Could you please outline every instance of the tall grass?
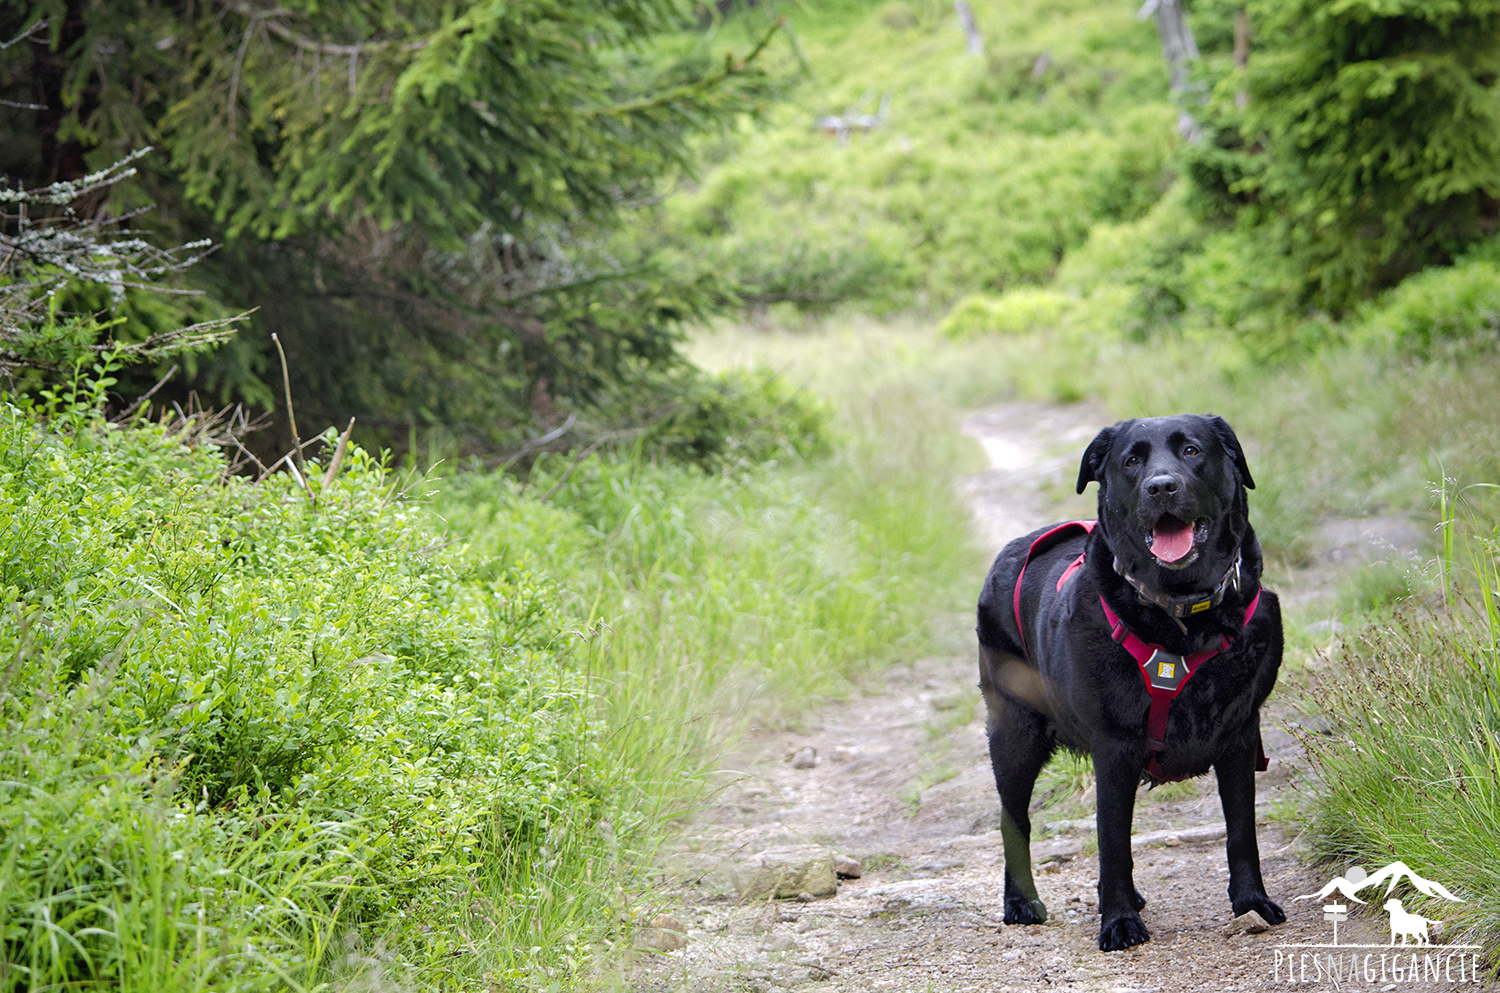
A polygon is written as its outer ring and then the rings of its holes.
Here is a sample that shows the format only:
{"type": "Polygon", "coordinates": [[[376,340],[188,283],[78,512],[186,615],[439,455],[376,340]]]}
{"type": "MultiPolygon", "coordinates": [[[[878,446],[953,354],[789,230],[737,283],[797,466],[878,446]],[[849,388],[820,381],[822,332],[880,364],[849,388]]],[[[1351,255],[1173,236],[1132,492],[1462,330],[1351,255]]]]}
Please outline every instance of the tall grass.
{"type": "Polygon", "coordinates": [[[559,589],[576,638],[570,657],[606,732],[601,745],[630,775],[613,783],[612,814],[620,836],[634,839],[609,878],[575,876],[556,885],[552,902],[535,908],[537,934],[589,933],[566,917],[597,907],[602,892],[625,940],[610,956],[629,955],[629,923],[648,916],[653,896],[629,870],[714,786],[709,771],[748,725],[796,721],[811,703],[854,693],[860,678],[888,662],[948,649],[952,614],[968,612],[984,565],[974,546],[958,480],[976,462],[977,448],[957,435],[958,407],[928,389],[932,370],[921,360],[886,368],[878,385],[858,361],[826,366],[815,380],[765,356],[741,355],[708,364],[719,370],[774,368],[831,402],[834,416],[827,454],[714,471],[655,461],[627,452],[584,459],[543,459],[524,480],[489,472],[459,472],[441,481],[432,506],[450,540],[457,540],[476,577],[531,571],[559,589]]]}
{"type": "Polygon", "coordinates": [[[506,982],[548,980],[583,966],[591,945],[627,929],[617,884],[647,830],[634,776],[607,747],[583,677],[568,662],[575,644],[551,586],[520,570],[484,574],[427,530],[426,510],[399,496],[377,459],[353,449],[342,474],[307,493],[282,474],[258,484],[224,475],[224,460],[187,424],[106,425],[88,406],[43,415],[0,403],[0,913],[0,991],[85,986],[159,990],[298,989],[374,976],[435,988],[473,984],[488,974],[506,982]]]}
{"type": "Polygon", "coordinates": [[[1500,532],[1478,528],[1458,536],[1451,520],[1445,524],[1445,552],[1457,554],[1463,569],[1445,574],[1453,593],[1446,608],[1407,608],[1389,623],[1368,627],[1321,679],[1321,702],[1336,723],[1333,735],[1306,738],[1318,774],[1312,828],[1316,845],[1325,856],[1376,865],[1402,859],[1421,874],[1441,880],[1467,903],[1431,905],[1421,911],[1483,942],[1491,954],[1500,944],[1500,881],[1493,870],[1500,864],[1500,605],[1500,532]]]}
{"type": "MultiPolygon", "coordinates": [[[[950,401],[933,405],[916,369],[880,385],[862,379],[858,366],[848,363],[806,386],[833,401],[835,445],[824,458],[783,460],[745,473],[714,473],[617,454],[569,468],[564,459],[535,468],[528,487],[494,474],[462,473],[444,483],[434,508],[455,533],[465,535],[475,555],[501,569],[523,564],[538,569],[566,590],[576,618],[593,625],[583,658],[619,735],[650,721],[635,762],[660,766],[660,775],[706,760],[740,722],[788,720],[817,699],[848,694],[858,676],[887,661],[930,653],[946,629],[943,616],[967,610],[981,569],[958,484],[976,454],[956,433],[957,409],[950,401]],[[559,487],[545,505],[529,495],[559,487]],[[673,743],[661,738],[669,725],[682,729],[673,743]]],[[[765,357],[741,356],[710,364],[722,368],[766,366],[765,357]]]]}

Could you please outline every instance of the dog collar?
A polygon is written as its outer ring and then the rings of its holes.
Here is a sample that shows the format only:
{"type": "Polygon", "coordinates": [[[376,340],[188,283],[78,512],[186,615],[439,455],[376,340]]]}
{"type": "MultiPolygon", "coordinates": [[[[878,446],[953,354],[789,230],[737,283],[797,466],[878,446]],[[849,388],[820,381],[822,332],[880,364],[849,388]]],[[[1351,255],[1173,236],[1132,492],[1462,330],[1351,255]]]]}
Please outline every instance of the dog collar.
{"type": "Polygon", "coordinates": [[[1204,612],[1220,604],[1231,588],[1237,593],[1240,587],[1242,556],[1237,549],[1233,562],[1212,590],[1206,594],[1199,593],[1174,596],[1152,589],[1129,573],[1117,556],[1113,559],[1113,568],[1135,591],[1139,599],[1147,605],[1155,605],[1170,615],[1186,633],[1181,618],[1204,612]]]}

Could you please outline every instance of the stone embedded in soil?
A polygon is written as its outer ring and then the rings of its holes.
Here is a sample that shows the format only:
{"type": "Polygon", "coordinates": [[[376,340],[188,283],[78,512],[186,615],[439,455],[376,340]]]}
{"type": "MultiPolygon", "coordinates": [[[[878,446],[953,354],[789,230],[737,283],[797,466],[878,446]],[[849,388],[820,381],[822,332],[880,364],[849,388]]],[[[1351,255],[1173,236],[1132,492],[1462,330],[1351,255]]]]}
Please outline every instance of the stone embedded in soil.
{"type": "Polygon", "coordinates": [[[802,845],[768,849],[729,869],[731,881],[741,901],[761,900],[768,897],[794,898],[806,893],[816,898],[835,895],[837,888],[833,851],[820,846],[802,845]]]}
{"type": "Polygon", "coordinates": [[[1131,847],[1146,847],[1158,845],[1174,846],[1179,844],[1200,843],[1220,840],[1226,837],[1226,826],[1223,821],[1199,826],[1165,830],[1136,835],[1131,838],[1131,847]]]}
{"type": "Polygon", "coordinates": [[[957,709],[964,701],[964,695],[955,691],[934,693],[929,702],[931,707],[937,711],[949,711],[957,709]]]}
{"type": "Polygon", "coordinates": [[[840,879],[857,879],[862,877],[862,867],[860,862],[853,858],[842,854],[835,854],[835,874],[840,879]]]}
{"type": "Polygon", "coordinates": [[[1069,861],[1081,855],[1083,846],[1081,840],[1074,838],[1059,838],[1037,844],[1032,845],[1032,857],[1035,864],[1069,861]]]}
{"type": "Polygon", "coordinates": [[[915,866],[910,873],[911,879],[919,879],[934,878],[945,874],[952,870],[962,868],[964,864],[962,860],[938,858],[925,861],[915,866]]]}
{"type": "Polygon", "coordinates": [[[939,912],[962,909],[963,903],[942,886],[947,880],[907,880],[875,887],[859,895],[867,898],[882,899],[881,912],[892,914],[919,912],[939,912]]]}
{"type": "Polygon", "coordinates": [[[794,769],[802,770],[814,768],[817,764],[817,750],[810,745],[797,751],[791,759],[791,764],[794,769]]]}
{"type": "Polygon", "coordinates": [[[1266,931],[1271,927],[1257,912],[1252,910],[1235,918],[1223,927],[1224,935],[1231,937],[1242,934],[1258,934],[1266,931]]]}
{"type": "Polygon", "coordinates": [[[636,945],[641,948],[664,953],[683,949],[687,943],[686,934],[687,926],[674,916],[665,914],[653,917],[650,927],[643,930],[636,938],[636,945]]]}
{"type": "Polygon", "coordinates": [[[762,950],[772,952],[786,952],[802,950],[802,945],[789,935],[783,934],[775,934],[762,944],[762,950]]]}

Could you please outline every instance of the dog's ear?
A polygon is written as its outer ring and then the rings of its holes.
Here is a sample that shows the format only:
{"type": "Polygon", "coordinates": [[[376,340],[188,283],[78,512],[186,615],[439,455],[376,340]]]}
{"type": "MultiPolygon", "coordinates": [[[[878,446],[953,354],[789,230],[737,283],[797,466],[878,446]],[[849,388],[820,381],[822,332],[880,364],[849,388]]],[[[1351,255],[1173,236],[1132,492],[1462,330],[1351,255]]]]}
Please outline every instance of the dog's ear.
{"type": "Polygon", "coordinates": [[[1121,425],[1117,424],[1101,430],[1086,448],[1081,461],[1077,485],[1077,493],[1082,494],[1089,482],[1097,481],[1103,483],[1103,470],[1115,437],[1121,425]]]}
{"type": "Polygon", "coordinates": [[[1231,426],[1221,416],[1209,415],[1208,419],[1221,445],[1232,460],[1246,489],[1254,489],[1255,485],[1242,448],[1231,426]]]}

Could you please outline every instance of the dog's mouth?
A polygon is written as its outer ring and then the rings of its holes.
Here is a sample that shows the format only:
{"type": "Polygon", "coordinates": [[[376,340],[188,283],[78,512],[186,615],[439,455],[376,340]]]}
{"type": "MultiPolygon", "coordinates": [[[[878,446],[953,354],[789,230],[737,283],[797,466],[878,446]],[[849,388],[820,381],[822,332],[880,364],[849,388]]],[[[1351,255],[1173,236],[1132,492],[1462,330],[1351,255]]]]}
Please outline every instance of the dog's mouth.
{"type": "Polygon", "coordinates": [[[1148,548],[1161,565],[1173,569],[1186,568],[1197,556],[1198,530],[1194,523],[1183,520],[1171,514],[1163,514],[1156,522],[1146,541],[1148,548]]]}

